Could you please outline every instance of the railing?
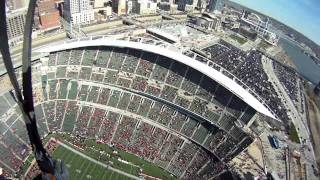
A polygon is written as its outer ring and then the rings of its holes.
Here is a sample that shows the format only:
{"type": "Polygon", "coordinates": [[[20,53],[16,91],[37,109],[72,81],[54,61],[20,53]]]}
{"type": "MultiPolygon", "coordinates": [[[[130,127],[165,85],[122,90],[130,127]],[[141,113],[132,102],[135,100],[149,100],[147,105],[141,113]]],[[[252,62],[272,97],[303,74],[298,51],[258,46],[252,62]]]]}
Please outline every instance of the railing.
{"type": "Polygon", "coordinates": [[[248,86],[238,78],[229,71],[220,65],[212,61],[206,57],[200,55],[193,52],[189,49],[184,48],[180,46],[177,44],[171,44],[167,42],[156,39],[141,37],[134,37],[129,35],[129,32],[128,35],[119,36],[113,35],[108,35],[92,36],[75,39],[59,42],[53,43],[49,45],[58,45],[65,44],[82,41],[108,39],[118,40],[120,39],[126,41],[136,42],[148,44],[161,47],[167,49],[171,51],[174,50],[183,54],[200,62],[205,64],[215,70],[220,72],[230,79],[237,83],[238,84],[246,90],[252,95],[261,103],[267,108],[276,119],[277,120],[279,120],[279,118],[269,106],[264,99],[261,98],[253,89],[248,86]]]}
{"type": "Polygon", "coordinates": [[[268,109],[277,120],[279,120],[279,118],[263,99],[252,89],[244,83],[234,75],[230,72],[218,64],[217,64],[214,62],[205,57],[195,53],[189,50],[188,50],[183,54],[188,53],[187,57],[188,56],[200,62],[205,63],[210,67],[220,72],[226,76],[230,79],[231,79],[242,87],[246,90],[252,95],[268,109]],[[201,60],[199,60],[200,58],[197,59],[197,57],[202,57],[201,58],[201,60]],[[225,74],[226,72],[227,74],[227,75],[225,74]],[[206,61],[203,61],[204,60],[206,61]]]}

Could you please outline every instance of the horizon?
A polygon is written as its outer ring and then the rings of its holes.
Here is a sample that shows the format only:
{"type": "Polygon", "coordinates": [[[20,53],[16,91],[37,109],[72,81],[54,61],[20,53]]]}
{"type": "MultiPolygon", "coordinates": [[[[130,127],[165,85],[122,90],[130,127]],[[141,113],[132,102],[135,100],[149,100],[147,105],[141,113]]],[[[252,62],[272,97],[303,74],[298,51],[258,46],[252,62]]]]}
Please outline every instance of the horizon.
{"type": "Polygon", "coordinates": [[[320,17],[320,2],[317,2],[317,0],[293,0],[295,1],[287,0],[258,0],[260,1],[254,0],[231,0],[231,1],[239,4],[254,10],[271,17],[301,33],[319,46],[320,46],[320,35],[319,31],[320,27],[320,19],[316,17],[320,17]]]}

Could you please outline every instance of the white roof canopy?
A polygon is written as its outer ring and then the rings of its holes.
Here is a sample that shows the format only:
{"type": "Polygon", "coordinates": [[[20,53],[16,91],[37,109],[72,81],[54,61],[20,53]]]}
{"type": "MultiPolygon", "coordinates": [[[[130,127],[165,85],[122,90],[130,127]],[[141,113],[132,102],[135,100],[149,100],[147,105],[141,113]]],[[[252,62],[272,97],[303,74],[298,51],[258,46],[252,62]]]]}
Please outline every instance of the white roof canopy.
{"type": "Polygon", "coordinates": [[[220,72],[214,69],[203,63],[177,52],[161,47],[153,45],[136,42],[126,41],[122,40],[106,39],[99,39],[95,40],[84,40],[66,43],[51,45],[44,47],[37,50],[39,52],[52,52],[75,48],[95,46],[105,46],[129,48],[140,50],[157,54],[167,57],[171,59],[182,63],[197,70],[202,73],[206,75],[230,91],[249,105],[257,111],[265,115],[275,119],[275,117],[269,110],[266,106],[265,106],[256,98],[240,85],[231,79],[220,72]]]}

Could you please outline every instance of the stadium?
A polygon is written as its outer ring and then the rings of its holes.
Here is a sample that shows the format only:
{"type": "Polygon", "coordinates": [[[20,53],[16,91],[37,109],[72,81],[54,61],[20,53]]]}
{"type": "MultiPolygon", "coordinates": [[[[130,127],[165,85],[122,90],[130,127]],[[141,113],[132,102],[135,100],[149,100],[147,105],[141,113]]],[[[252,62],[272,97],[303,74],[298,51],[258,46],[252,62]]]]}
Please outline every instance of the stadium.
{"type": "Polygon", "coordinates": [[[313,86],[318,83],[320,73],[317,60],[318,46],[307,32],[293,30],[288,20],[274,17],[272,11],[287,4],[276,3],[268,13],[232,0],[185,1],[117,0],[7,0],[0,3],[0,52],[0,180],[22,179],[95,180],[149,179],[154,180],[168,179],[203,180],[240,179],[319,179],[320,154],[319,143],[320,105],[319,90],[313,86]]]}
{"type": "MultiPolygon", "coordinates": [[[[90,179],[105,177],[112,178],[112,175],[117,175],[118,179],[127,179],[138,178],[142,175],[163,178],[196,179],[211,179],[221,174],[228,168],[226,163],[236,156],[252,143],[255,137],[250,129],[251,124],[260,116],[275,118],[274,114],[262,100],[255,97],[250,89],[239,80],[226,75],[223,67],[206,57],[187,51],[183,53],[171,50],[164,42],[159,42],[145,38],[136,38],[132,37],[118,40],[101,36],[72,40],[36,49],[37,57],[32,64],[35,109],[39,131],[42,138],[47,141],[50,136],[49,149],[53,146],[51,153],[58,159],[65,160],[70,174],[90,179]],[[99,142],[92,147],[100,146],[100,150],[107,147],[124,154],[118,162],[112,162],[110,156],[104,159],[99,156],[99,161],[104,162],[110,168],[118,167],[122,173],[108,169],[104,175],[94,176],[104,168],[90,161],[96,169],[80,170],[81,163],[74,163],[74,158],[67,160],[70,155],[66,156],[63,152],[66,151],[65,143],[71,143],[74,149],[81,148],[81,143],[89,139],[99,142]],[[133,166],[127,169],[128,163],[133,164],[127,156],[133,155],[152,168],[146,167],[139,167],[133,166]],[[147,169],[160,169],[171,176],[162,175],[147,169]],[[64,139],[70,140],[57,146],[64,139]]],[[[0,148],[2,155],[0,159],[1,166],[7,174],[17,174],[22,173],[21,168],[28,168],[23,172],[24,178],[33,178],[36,170],[35,163],[32,159],[31,150],[21,113],[14,98],[12,90],[3,87],[1,97],[1,117],[0,126],[2,134],[0,148]]],[[[21,73],[17,67],[17,74],[21,73]]],[[[5,73],[2,78],[6,78],[5,73]]],[[[219,47],[223,45],[214,45],[219,47]]]]}

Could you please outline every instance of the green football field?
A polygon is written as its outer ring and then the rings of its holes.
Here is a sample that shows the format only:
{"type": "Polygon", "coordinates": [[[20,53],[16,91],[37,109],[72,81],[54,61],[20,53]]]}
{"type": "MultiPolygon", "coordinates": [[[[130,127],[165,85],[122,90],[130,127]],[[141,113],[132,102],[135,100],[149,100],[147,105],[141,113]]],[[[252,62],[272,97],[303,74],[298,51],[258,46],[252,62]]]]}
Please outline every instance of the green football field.
{"type": "Polygon", "coordinates": [[[69,173],[69,176],[68,176],[70,180],[74,179],[78,180],[82,179],[101,180],[119,180],[132,179],[128,177],[111,170],[109,170],[105,167],[90,160],[66,148],[62,146],[60,146],[54,151],[53,156],[56,160],[63,159],[69,173]]]}
{"type": "MultiPolygon", "coordinates": [[[[86,148],[81,152],[92,158],[96,159],[105,164],[109,164],[112,163],[112,167],[133,175],[139,176],[140,168],[144,174],[162,179],[171,180],[178,179],[165,170],[150,162],[132,154],[126,152],[120,149],[114,147],[110,147],[105,144],[99,144],[93,139],[87,139],[80,143],[85,144],[84,148],[85,147],[89,147],[91,148],[86,148]],[[133,164],[133,165],[122,163],[118,161],[118,157],[133,164]],[[111,155],[111,157],[107,157],[106,155],[100,155],[99,150],[111,155]],[[117,151],[119,155],[113,156],[113,151],[117,151]]],[[[69,144],[69,142],[73,142],[74,140],[70,135],[65,134],[62,136],[57,136],[64,141],[65,144],[69,144]]],[[[71,143],[69,147],[73,145],[71,145],[71,143]]]]}

